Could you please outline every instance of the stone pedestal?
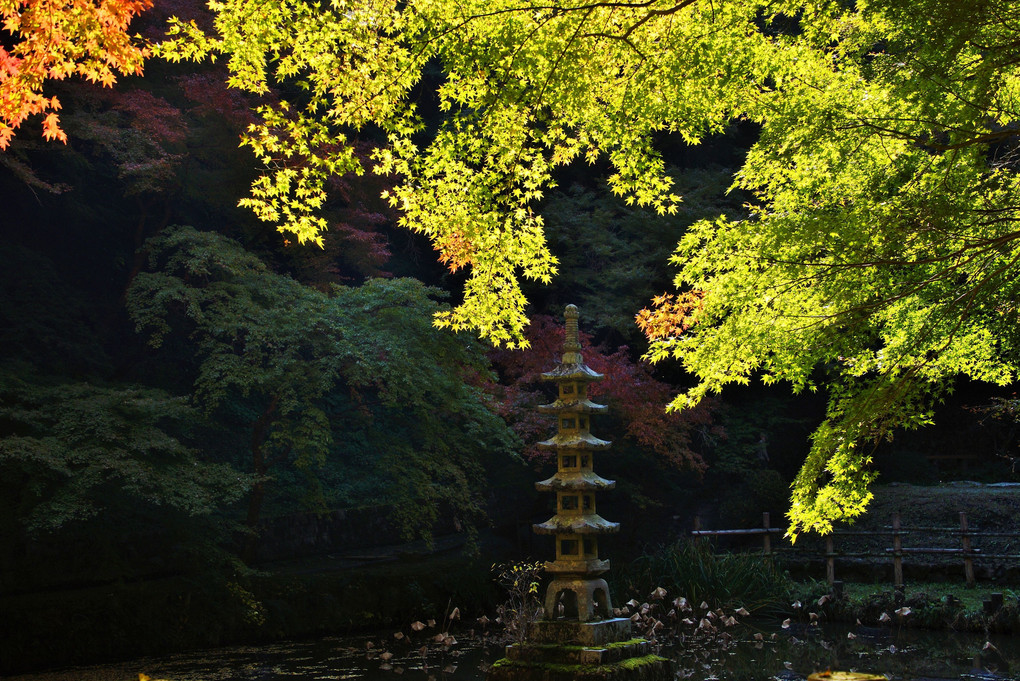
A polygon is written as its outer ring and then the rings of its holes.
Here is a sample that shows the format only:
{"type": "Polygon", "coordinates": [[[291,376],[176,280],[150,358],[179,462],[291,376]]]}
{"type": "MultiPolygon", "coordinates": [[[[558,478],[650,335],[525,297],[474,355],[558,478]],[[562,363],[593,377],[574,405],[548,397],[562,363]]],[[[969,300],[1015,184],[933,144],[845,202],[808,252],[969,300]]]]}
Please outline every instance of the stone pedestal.
{"type": "Polygon", "coordinates": [[[530,629],[527,643],[507,646],[506,657],[496,662],[487,674],[487,681],[672,681],[674,676],[671,661],[653,653],[651,643],[645,639],[632,636],[630,619],[618,618],[594,622],[582,622],[566,620],[535,622],[530,629]]]}

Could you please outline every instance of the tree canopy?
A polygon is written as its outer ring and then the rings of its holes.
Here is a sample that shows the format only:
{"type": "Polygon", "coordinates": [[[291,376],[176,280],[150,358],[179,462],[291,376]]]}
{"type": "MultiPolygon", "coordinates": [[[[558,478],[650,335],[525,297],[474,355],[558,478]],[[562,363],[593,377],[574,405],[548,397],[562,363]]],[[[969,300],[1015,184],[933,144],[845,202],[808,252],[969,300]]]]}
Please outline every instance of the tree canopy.
{"type": "Polygon", "coordinates": [[[128,309],[139,331],[147,332],[154,347],[175,339],[186,343],[196,358],[193,397],[210,413],[228,411],[245,426],[247,450],[236,462],[255,476],[246,521],[255,530],[269,486],[294,477],[306,504],[320,510],[337,504],[387,503],[404,535],[430,537],[433,525],[452,516],[467,529],[482,516],[483,462],[511,456],[517,440],[488,405],[477,385],[488,369],[479,344],[434,329],[430,318],[439,305],[430,297],[440,293],[410,279],[371,280],[360,287],[332,286],[328,294],[276,273],[232,239],[187,227],[172,227],[147,242],[150,270],[138,274],[128,291],[128,309]]]}
{"type": "Polygon", "coordinates": [[[788,381],[798,390],[829,386],[828,419],[814,432],[812,449],[794,484],[792,527],[829,529],[834,521],[859,515],[870,499],[870,443],[892,436],[893,429],[930,423],[933,404],[959,375],[1000,385],[1015,381],[1018,363],[1016,286],[1020,189],[1016,159],[1020,85],[1015,38],[1020,27],[1020,9],[1009,2],[945,3],[890,1],[857,3],[856,9],[801,17],[802,32],[786,41],[818,54],[776,74],[781,96],[762,119],[762,133],[735,182],[754,193],[750,219],[702,221],[684,237],[674,257],[680,288],[702,293],[683,315],[690,331],[658,336],[651,352],[653,359],[674,355],[699,378],[699,384],[673,402],[679,408],[727,384],[758,376],[767,382],[788,381]]]}
{"type": "Polygon", "coordinates": [[[475,329],[496,343],[522,344],[526,317],[518,277],[547,281],[556,269],[537,210],[559,167],[580,160],[608,159],[612,191],[665,214],[680,203],[656,146],[667,136],[694,143],[736,121],[750,121],[762,130],[735,182],[752,196],[749,218],[702,221],[684,237],[675,256],[681,298],[666,297],[642,319],[653,342],[650,358],[677,357],[699,382],[672,405],[691,406],[707,394],[754,377],[791,383],[797,391],[831,385],[829,417],[814,435],[814,449],[794,486],[793,529],[828,529],[833,521],[858,515],[869,500],[870,473],[864,443],[929,420],[930,400],[958,374],[1001,384],[1014,380],[1016,358],[1015,225],[1018,207],[1014,152],[1020,77],[1015,56],[1020,9],[1005,0],[947,4],[934,0],[814,0],[585,2],[389,0],[319,4],[235,0],[213,3],[216,30],[207,36],[193,23],[178,22],[159,52],[174,59],[226,56],[234,86],[265,94],[272,84],[288,94],[264,107],[244,140],[268,168],[244,203],[300,240],[321,240],[323,181],[329,174],[361,168],[350,142],[363,138],[376,140],[375,170],[400,177],[389,199],[402,210],[404,226],[428,235],[450,269],[469,268],[463,303],[437,316],[439,325],[475,329]]]}

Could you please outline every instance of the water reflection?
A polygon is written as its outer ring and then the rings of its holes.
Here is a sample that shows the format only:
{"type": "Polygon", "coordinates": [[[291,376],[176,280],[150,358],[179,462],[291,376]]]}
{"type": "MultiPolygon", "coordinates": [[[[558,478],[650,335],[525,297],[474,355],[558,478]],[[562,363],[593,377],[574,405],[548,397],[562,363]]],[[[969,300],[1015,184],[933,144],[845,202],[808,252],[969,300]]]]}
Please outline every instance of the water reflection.
{"type": "MultiPolygon", "coordinates": [[[[972,679],[1020,679],[1020,639],[1002,636],[989,638],[973,634],[934,632],[907,629],[879,631],[877,636],[855,633],[852,628],[832,626],[814,628],[792,635],[776,626],[746,626],[727,645],[708,647],[690,643],[665,646],[659,652],[677,662],[678,678],[694,681],[792,681],[824,669],[865,671],[884,674],[893,680],[972,679]]],[[[155,679],[175,681],[305,681],[357,679],[361,681],[482,681],[487,666],[503,655],[501,647],[484,638],[463,636],[451,646],[421,645],[423,641],[395,640],[387,636],[363,636],[241,647],[137,660],[116,665],[72,669],[51,673],[10,677],[9,681],[137,681],[140,671],[155,679]]]]}

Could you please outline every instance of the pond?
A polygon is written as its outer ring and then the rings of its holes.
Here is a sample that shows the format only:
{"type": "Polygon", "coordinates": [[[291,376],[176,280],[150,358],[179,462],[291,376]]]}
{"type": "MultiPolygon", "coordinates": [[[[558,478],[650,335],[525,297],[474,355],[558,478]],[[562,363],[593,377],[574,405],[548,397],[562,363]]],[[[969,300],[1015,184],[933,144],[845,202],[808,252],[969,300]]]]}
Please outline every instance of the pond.
{"type": "MultiPolygon", "coordinates": [[[[732,641],[700,642],[663,646],[659,653],[676,661],[677,680],[705,681],[750,680],[796,681],[811,673],[827,669],[879,672],[894,680],[979,679],[1020,679],[1020,637],[924,631],[906,628],[854,633],[854,627],[832,625],[801,631],[800,639],[772,623],[751,621],[734,629],[732,641]]],[[[502,655],[502,647],[492,640],[478,635],[461,634],[458,641],[427,632],[395,638],[392,632],[373,636],[341,637],[220,649],[155,658],[145,658],[119,664],[76,668],[46,673],[8,677],[8,681],[138,681],[140,673],[171,681],[307,681],[330,680],[391,681],[481,681],[488,666],[502,655]]]]}

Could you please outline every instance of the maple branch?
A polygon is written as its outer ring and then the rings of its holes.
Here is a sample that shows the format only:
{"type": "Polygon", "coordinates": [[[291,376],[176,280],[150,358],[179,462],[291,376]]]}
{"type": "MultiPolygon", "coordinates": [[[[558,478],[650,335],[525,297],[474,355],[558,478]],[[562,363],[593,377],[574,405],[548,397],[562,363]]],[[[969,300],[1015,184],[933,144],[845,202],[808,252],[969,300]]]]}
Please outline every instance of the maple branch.
{"type": "Polygon", "coordinates": [[[659,10],[651,10],[640,19],[629,27],[623,34],[612,34],[603,32],[584,34],[580,37],[601,37],[623,41],[638,53],[644,60],[644,55],[633,44],[629,39],[630,35],[637,29],[656,16],[664,16],[673,14],[691,5],[695,4],[696,0],[683,0],[672,7],[659,10]]]}
{"type": "MultiPolygon", "coordinates": [[[[983,133],[979,133],[975,131],[965,131],[973,137],[953,144],[940,144],[925,136],[914,134],[888,127],[866,120],[861,120],[860,122],[837,127],[834,129],[841,131],[864,128],[886,133],[913,141],[922,146],[937,151],[949,151],[963,148],[977,144],[983,144],[1019,136],[1020,131],[1008,129],[983,133]]],[[[945,127],[933,121],[926,121],[915,119],[880,119],[884,120],[900,120],[917,123],[929,123],[945,127]]]]}

